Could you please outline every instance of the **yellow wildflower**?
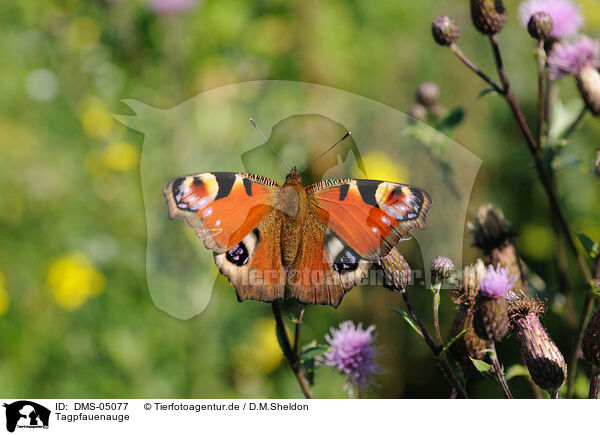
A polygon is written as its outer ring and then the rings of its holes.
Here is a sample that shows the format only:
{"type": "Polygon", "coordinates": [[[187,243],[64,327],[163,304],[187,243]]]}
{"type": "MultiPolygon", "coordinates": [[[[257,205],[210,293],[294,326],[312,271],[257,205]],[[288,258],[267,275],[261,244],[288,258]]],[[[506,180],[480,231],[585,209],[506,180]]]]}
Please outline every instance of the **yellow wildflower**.
{"type": "Polygon", "coordinates": [[[91,104],[84,108],[81,114],[81,120],[82,126],[86,134],[92,138],[97,139],[107,138],[113,126],[113,118],[104,105],[97,103],[94,104],[91,104]]]}
{"type": "Polygon", "coordinates": [[[273,318],[258,318],[253,326],[250,338],[239,346],[236,351],[235,359],[239,367],[243,370],[253,371],[265,374],[269,373],[276,369],[283,359],[283,355],[278,343],[273,318]]]}
{"type": "Polygon", "coordinates": [[[52,295],[56,301],[63,309],[70,310],[75,310],[85,303],[87,299],[100,293],[104,287],[104,278],[102,274],[92,266],[91,262],[86,257],[75,254],[70,255],[64,255],[57,258],[52,262],[49,268],[47,278],[47,283],[52,295]]]}
{"type": "Polygon", "coordinates": [[[120,141],[118,142],[113,142],[106,147],[103,152],[103,162],[106,169],[114,171],[127,171],[136,168],[139,161],[139,152],[137,148],[128,142],[120,141]]]}
{"type": "MultiPolygon", "coordinates": [[[[374,151],[366,154],[361,158],[366,169],[366,173],[369,179],[403,183],[409,183],[409,172],[406,167],[392,160],[384,152],[378,151],[374,151]]],[[[364,178],[364,175],[356,166],[353,171],[353,177],[358,178],[364,178]]]]}
{"type": "Polygon", "coordinates": [[[79,17],[72,21],[69,26],[66,34],[69,45],[80,50],[88,48],[96,44],[99,40],[100,32],[98,25],[90,17],[79,17]]]}

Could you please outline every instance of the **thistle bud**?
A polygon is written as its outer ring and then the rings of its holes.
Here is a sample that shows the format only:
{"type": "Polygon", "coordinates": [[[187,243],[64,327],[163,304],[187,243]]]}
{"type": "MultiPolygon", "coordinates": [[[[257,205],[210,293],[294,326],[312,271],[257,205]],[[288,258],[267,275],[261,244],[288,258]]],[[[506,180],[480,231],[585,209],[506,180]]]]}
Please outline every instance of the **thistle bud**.
{"type": "Polygon", "coordinates": [[[459,27],[454,20],[447,16],[439,16],[433,21],[432,26],[432,32],[434,39],[439,45],[446,46],[450,46],[458,40],[460,33],[459,27]]]}
{"type": "Polygon", "coordinates": [[[477,30],[486,35],[492,35],[497,33],[502,30],[506,21],[506,12],[502,0],[470,0],[471,12],[473,23],[477,30]]]}
{"type": "Polygon", "coordinates": [[[524,361],[533,381],[542,388],[550,392],[558,390],[565,382],[567,375],[567,367],[562,354],[541,323],[539,317],[544,311],[544,305],[541,301],[526,298],[511,300],[509,306],[509,311],[511,319],[511,325],[519,342],[524,361]]]}
{"type": "Polygon", "coordinates": [[[582,352],[585,359],[600,369],[600,306],[599,306],[590,320],[585,330],[582,345],[582,352]]]}
{"type": "Polygon", "coordinates": [[[440,97],[440,87],[434,82],[428,81],[420,84],[419,85],[416,92],[416,98],[417,102],[428,108],[432,106],[437,103],[440,97]]]}
{"type": "Polygon", "coordinates": [[[479,359],[484,359],[487,346],[486,342],[477,336],[473,329],[473,310],[477,294],[479,290],[481,278],[485,275],[485,267],[483,261],[479,260],[473,265],[465,266],[460,282],[460,284],[454,295],[454,302],[457,307],[457,312],[451,328],[450,335],[453,337],[466,329],[468,330],[465,334],[453,343],[450,349],[457,360],[464,365],[471,365],[470,358],[479,359]]]}
{"type": "Polygon", "coordinates": [[[501,341],[507,333],[509,328],[508,303],[506,298],[509,292],[513,287],[516,279],[510,275],[507,268],[500,268],[499,264],[496,270],[490,265],[485,275],[481,280],[480,285],[480,289],[475,302],[475,308],[473,322],[474,329],[478,336],[485,340],[501,341]]]}
{"type": "Polygon", "coordinates": [[[454,271],[454,265],[452,261],[448,258],[443,256],[438,256],[433,259],[431,263],[431,269],[434,280],[440,281],[448,279],[454,271]]]}
{"type": "Polygon", "coordinates": [[[589,64],[582,68],[580,72],[576,76],[577,84],[583,99],[589,111],[596,116],[600,116],[600,73],[594,65],[589,64]]]}
{"type": "Polygon", "coordinates": [[[393,291],[399,291],[405,288],[410,283],[411,273],[410,267],[404,258],[396,248],[393,248],[387,255],[379,260],[379,267],[383,273],[383,285],[387,288],[393,291]]]}
{"type": "Polygon", "coordinates": [[[421,104],[416,104],[412,105],[409,111],[409,115],[414,118],[421,121],[425,120],[427,116],[427,109],[421,104]]]}
{"type": "Polygon", "coordinates": [[[535,39],[539,41],[546,41],[551,36],[553,28],[553,21],[550,15],[543,11],[539,11],[534,13],[529,20],[527,27],[529,34],[535,39]]]}

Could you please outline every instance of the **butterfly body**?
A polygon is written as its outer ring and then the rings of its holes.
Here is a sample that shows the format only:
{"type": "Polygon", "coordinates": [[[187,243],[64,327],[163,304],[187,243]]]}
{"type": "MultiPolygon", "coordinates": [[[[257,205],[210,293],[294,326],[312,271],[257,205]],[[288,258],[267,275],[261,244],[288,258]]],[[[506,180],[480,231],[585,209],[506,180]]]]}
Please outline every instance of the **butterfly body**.
{"type": "Polygon", "coordinates": [[[221,273],[230,280],[240,301],[250,299],[268,302],[281,299],[293,299],[306,304],[324,304],[337,307],[347,291],[359,283],[367,274],[371,264],[387,253],[413,227],[424,228],[426,214],[431,203],[429,196],[422,190],[411,186],[381,181],[348,179],[327,180],[305,187],[295,167],[288,175],[283,185],[260,175],[236,173],[206,173],[174,178],[166,185],[164,192],[169,209],[170,218],[184,218],[214,255],[215,262],[221,273]]]}

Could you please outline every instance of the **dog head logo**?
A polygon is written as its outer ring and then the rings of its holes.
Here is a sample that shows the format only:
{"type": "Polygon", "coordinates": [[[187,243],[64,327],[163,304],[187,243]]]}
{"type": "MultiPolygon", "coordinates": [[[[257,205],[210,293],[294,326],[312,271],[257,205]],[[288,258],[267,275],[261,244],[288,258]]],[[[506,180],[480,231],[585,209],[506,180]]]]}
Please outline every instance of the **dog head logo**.
{"type": "Polygon", "coordinates": [[[6,427],[9,432],[14,432],[16,428],[48,428],[50,415],[51,411],[45,407],[34,402],[25,400],[21,400],[8,404],[2,404],[6,409],[6,427]]]}

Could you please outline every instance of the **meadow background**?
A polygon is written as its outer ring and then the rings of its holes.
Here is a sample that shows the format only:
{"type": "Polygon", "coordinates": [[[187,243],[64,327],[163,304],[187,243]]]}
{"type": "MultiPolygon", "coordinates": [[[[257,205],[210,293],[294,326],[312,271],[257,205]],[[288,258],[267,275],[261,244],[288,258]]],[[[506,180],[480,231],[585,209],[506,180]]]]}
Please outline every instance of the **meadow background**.
{"type": "MultiPolygon", "coordinates": [[[[206,90],[240,81],[270,79],[306,81],[339,88],[377,100],[406,113],[413,103],[416,85],[430,79],[442,87],[442,103],[449,108],[463,106],[467,117],[451,137],[484,160],[469,203],[470,215],[485,201],[499,206],[519,234],[517,245],[528,267],[546,281],[541,295],[551,303],[544,322],[565,356],[572,347],[572,327],[564,320],[565,298],[557,288],[554,260],[555,247],[546,199],[536,178],[528,151],[505,103],[494,95],[477,98],[485,86],[448,51],[434,44],[429,25],[438,14],[450,14],[461,26],[460,46],[478,65],[492,74],[493,62],[487,41],[470,25],[468,2],[455,0],[315,1],[170,0],[138,1],[7,1],[0,2],[0,363],[0,397],[169,397],[178,398],[301,397],[301,393],[277,346],[270,306],[256,302],[238,303],[226,280],[220,279],[209,306],[200,316],[179,321],[156,308],[149,295],[145,271],[146,227],[138,163],[144,137],[113,119],[112,113],[131,114],[120,99],[131,98],[159,108],[170,108],[206,90]]],[[[309,307],[305,316],[304,341],[322,340],[328,329],[347,319],[377,326],[381,375],[367,397],[398,398],[447,398],[450,388],[421,339],[388,306],[402,306],[399,296],[379,288],[356,288],[347,295],[339,309],[309,307]]],[[[600,120],[589,117],[560,157],[556,183],[573,231],[600,241],[600,185],[590,172],[600,143],[600,120]]],[[[507,0],[509,20],[499,39],[516,94],[529,118],[534,118],[537,99],[533,41],[516,19],[517,1],[507,0]]],[[[346,397],[341,376],[324,367],[316,373],[315,397],[346,397]]],[[[473,397],[503,397],[499,388],[490,380],[469,371],[468,388],[473,397]]],[[[600,36],[600,3],[596,0],[582,0],[588,35],[600,36]]],[[[416,286],[409,291],[424,319],[431,320],[430,291],[416,286]]],[[[506,367],[520,363],[517,343],[508,339],[499,345],[500,358],[506,367]]],[[[455,312],[448,293],[443,294],[442,327],[448,331],[455,312]]],[[[508,382],[517,397],[532,397],[525,377],[514,377],[508,382]]],[[[561,99],[580,104],[573,79],[561,84],[561,99]]],[[[463,264],[471,263],[478,254],[465,234],[463,264]]],[[[576,395],[587,396],[587,366],[583,363],[576,395]]],[[[583,287],[572,286],[577,314],[582,301],[583,287]]],[[[413,268],[423,268],[417,251],[406,254],[413,268]]],[[[579,282],[574,269],[571,283],[579,282]]],[[[398,170],[411,170],[396,162],[398,170]]]]}

